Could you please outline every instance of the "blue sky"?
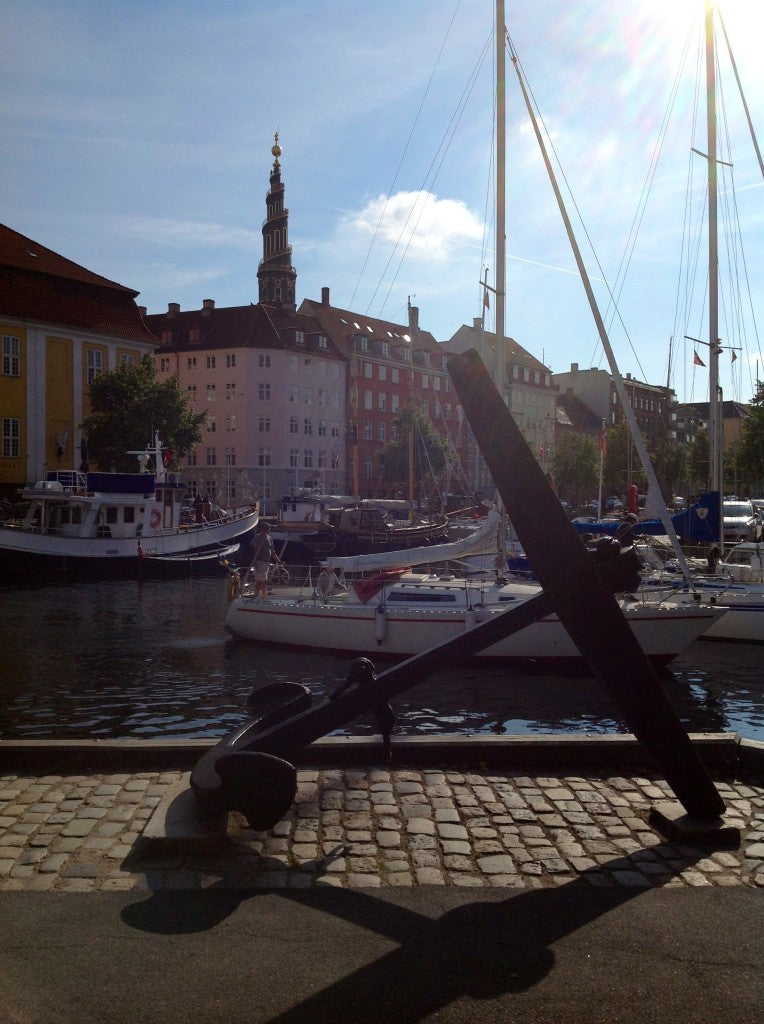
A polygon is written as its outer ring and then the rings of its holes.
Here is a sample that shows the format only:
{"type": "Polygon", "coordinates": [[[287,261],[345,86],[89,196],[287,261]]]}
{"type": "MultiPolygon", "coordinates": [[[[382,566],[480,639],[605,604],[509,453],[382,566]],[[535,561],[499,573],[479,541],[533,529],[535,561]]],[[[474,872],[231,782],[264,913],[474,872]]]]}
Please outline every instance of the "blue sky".
{"type": "MultiPolygon", "coordinates": [[[[0,70],[0,125],[5,150],[0,166],[0,221],[96,272],[137,290],[150,313],[164,311],[169,301],[196,309],[206,297],[228,306],[257,300],[257,269],[274,130],[279,130],[299,303],[329,285],[333,304],[395,320],[405,320],[407,298],[420,307],[420,324],[442,341],[481,313],[480,278],[486,265],[493,281],[493,0],[327,0],[214,0],[0,0],[4,57],[0,70]]],[[[621,371],[665,384],[670,337],[677,337],[671,382],[682,400],[707,399],[707,371],[692,365],[693,346],[683,336],[708,337],[702,314],[705,270],[698,271],[690,298],[678,298],[690,146],[705,150],[705,134],[693,134],[694,79],[703,0],[506,0],[507,25],[586,228],[575,227],[607,322],[611,321],[602,273],[616,283],[620,313],[610,332],[621,371]],[[641,201],[688,38],[692,40],[646,203],[641,201]],[[628,241],[635,223],[640,225],[632,252],[628,241]]],[[[606,364],[556,205],[508,65],[507,332],[555,371],[606,364]]],[[[764,186],[733,81],[726,73],[722,79],[745,261],[738,257],[735,277],[748,289],[740,303],[764,309],[764,186]]],[[[764,77],[759,73],[764,4],[725,0],[722,10],[755,128],[764,131],[764,77]]],[[[722,301],[721,340],[738,350],[719,357],[724,397],[748,401],[762,356],[754,322],[732,323],[732,295],[722,301]]],[[[694,156],[693,177],[706,174],[702,158],[694,156]]]]}

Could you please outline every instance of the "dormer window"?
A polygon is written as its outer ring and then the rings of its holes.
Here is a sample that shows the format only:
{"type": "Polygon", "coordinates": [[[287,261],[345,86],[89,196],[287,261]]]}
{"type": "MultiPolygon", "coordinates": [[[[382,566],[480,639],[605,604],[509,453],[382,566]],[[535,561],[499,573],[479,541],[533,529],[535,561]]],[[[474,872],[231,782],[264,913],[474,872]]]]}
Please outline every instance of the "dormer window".
{"type": "Polygon", "coordinates": [[[328,349],[328,342],[326,336],[322,335],[318,335],[317,340],[317,347],[320,349],[328,349]]]}
{"type": "Polygon", "coordinates": [[[295,343],[298,345],[305,345],[305,336],[304,331],[299,330],[295,330],[295,343]]]}

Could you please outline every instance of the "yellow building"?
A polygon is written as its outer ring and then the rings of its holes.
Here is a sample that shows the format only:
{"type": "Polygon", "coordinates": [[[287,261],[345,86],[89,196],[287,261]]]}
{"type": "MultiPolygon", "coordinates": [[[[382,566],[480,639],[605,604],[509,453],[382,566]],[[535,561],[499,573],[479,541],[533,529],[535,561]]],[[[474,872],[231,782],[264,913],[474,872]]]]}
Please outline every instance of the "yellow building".
{"type": "Polygon", "coordinates": [[[17,488],[44,478],[49,471],[77,468],[82,460],[80,424],[88,412],[88,385],[97,374],[115,369],[123,362],[138,362],[144,354],[151,354],[159,342],[146,326],[135,300],[137,292],[97,275],[7,227],[0,224],[0,338],[2,342],[2,364],[0,368],[0,426],[3,434],[0,455],[0,495],[13,499],[17,488]]]}

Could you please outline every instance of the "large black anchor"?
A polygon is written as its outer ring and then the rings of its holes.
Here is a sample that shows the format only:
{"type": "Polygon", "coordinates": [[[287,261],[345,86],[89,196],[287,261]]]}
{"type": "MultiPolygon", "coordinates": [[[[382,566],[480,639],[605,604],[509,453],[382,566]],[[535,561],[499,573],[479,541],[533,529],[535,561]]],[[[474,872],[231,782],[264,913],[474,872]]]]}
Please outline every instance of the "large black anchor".
{"type": "Polygon", "coordinates": [[[620,708],[624,720],[659,767],[690,816],[707,820],[722,815],[725,806],[673,709],[651,665],[634,636],[613,595],[634,589],[639,581],[637,561],[631,548],[616,554],[600,546],[592,559],[567,517],[475,351],[470,351],[449,361],[449,368],[463,407],[506,509],[544,589],[537,596],[492,618],[453,639],[410,658],[377,675],[368,659],[354,661],[347,680],[331,697],[313,705],[309,691],[296,683],[278,683],[255,692],[250,710],[256,716],[209,749],[192,771],[191,784],[203,811],[238,810],[256,829],[268,829],[288,812],[296,792],[295,756],[317,739],[366,713],[376,715],[387,753],[393,721],[390,699],[429,676],[473,655],[554,612],[620,708]]]}

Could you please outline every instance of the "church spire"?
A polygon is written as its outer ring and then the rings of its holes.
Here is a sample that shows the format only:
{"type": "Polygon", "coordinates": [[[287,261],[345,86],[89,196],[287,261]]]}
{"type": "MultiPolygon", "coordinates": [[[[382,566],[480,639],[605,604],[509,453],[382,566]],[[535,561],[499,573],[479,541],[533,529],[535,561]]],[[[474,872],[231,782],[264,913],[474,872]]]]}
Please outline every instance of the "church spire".
{"type": "Polygon", "coordinates": [[[294,312],[296,308],[295,295],[296,272],[291,263],[291,247],[288,243],[288,210],[284,205],[284,188],[281,178],[281,167],[279,158],[283,154],[276,131],[272,151],[274,161],[270,176],[270,188],[266,196],[266,218],[262,226],[263,246],[263,256],[258,269],[259,302],[280,307],[294,312]]]}

